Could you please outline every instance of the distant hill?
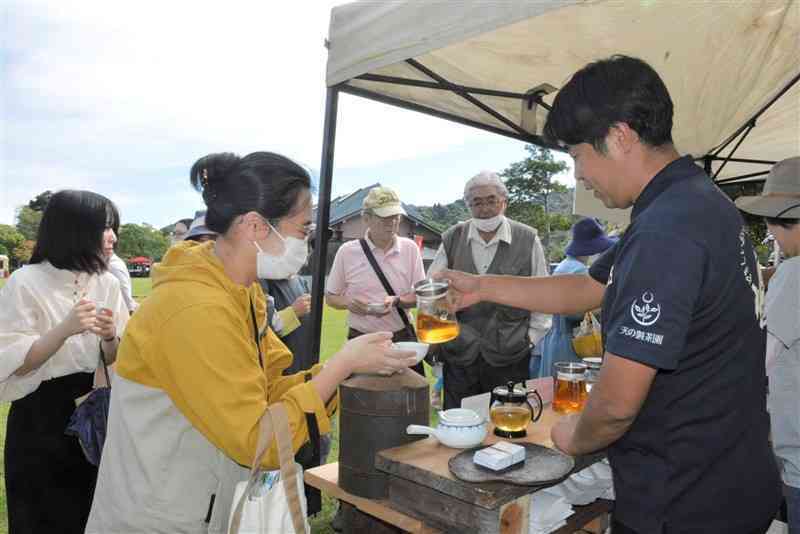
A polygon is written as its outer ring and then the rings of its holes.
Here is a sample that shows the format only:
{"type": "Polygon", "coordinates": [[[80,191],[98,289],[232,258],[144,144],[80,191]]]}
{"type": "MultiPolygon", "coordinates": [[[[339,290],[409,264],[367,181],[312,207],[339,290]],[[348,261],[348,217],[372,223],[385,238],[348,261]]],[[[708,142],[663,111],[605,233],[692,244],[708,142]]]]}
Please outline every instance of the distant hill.
{"type": "MultiPolygon", "coordinates": [[[[460,199],[448,204],[441,204],[437,203],[432,206],[414,206],[419,212],[437,228],[442,231],[459,222],[471,218],[471,214],[469,209],[461,198],[460,199]]],[[[562,193],[555,193],[551,195],[549,202],[549,209],[552,214],[558,213],[571,216],[573,208],[573,190],[562,193]]]]}

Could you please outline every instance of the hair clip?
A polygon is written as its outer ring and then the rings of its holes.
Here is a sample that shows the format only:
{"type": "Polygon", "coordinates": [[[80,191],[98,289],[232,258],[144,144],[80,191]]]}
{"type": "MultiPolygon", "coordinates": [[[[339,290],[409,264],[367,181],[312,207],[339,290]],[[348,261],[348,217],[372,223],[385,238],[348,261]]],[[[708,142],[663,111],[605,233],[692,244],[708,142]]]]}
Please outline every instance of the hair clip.
{"type": "Polygon", "coordinates": [[[203,192],[204,196],[207,200],[212,200],[216,199],[216,193],[213,189],[209,187],[208,172],[206,168],[203,168],[201,174],[201,184],[203,188],[203,192]]]}

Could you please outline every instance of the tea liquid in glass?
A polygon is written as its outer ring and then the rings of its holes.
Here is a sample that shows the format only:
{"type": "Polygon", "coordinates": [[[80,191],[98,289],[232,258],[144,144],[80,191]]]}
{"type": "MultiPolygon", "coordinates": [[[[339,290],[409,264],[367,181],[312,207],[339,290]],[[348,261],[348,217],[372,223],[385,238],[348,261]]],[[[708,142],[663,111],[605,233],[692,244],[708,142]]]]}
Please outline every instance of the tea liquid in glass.
{"type": "Polygon", "coordinates": [[[418,313],[417,320],[417,336],[420,342],[435,344],[446,342],[456,338],[459,334],[460,329],[458,323],[454,320],[441,320],[440,318],[424,313],[418,313]]]}
{"type": "Polygon", "coordinates": [[[531,412],[527,407],[521,406],[504,406],[491,409],[490,414],[490,419],[495,426],[506,432],[517,432],[525,430],[528,424],[531,420],[531,412]]]}
{"type": "Polygon", "coordinates": [[[583,377],[565,376],[559,373],[555,383],[555,390],[553,404],[553,410],[558,413],[564,414],[580,412],[584,406],[588,395],[585,381],[583,377]]]}

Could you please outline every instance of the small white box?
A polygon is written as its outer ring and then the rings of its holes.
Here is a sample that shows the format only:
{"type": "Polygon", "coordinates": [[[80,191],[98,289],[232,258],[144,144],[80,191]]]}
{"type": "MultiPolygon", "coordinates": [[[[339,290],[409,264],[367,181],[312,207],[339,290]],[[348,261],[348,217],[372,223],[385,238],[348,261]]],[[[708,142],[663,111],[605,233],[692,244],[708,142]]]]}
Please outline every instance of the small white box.
{"type": "Polygon", "coordinates": [[[505,442],[498,442],[492,446],[479,450],[474,453],[473,460],[474,463],[493,470],[501,470],[525,460],[525,448],[521,446],[505,442]]]}
{"type": "Polygon", "coordinates": [[[500,441],[491,446],[494,448],[505,452],[511,455],[512,459],[511,463],[512,465],[519,462],[524,461],[526,457],[526,450],[524,446],[502,441],[500,441]]]}

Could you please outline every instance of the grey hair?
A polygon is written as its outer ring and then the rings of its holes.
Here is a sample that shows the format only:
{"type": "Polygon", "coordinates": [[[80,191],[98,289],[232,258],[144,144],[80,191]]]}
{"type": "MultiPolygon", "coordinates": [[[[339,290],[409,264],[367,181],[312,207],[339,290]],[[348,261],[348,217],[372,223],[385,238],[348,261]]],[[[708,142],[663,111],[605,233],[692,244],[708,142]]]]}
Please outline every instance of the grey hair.
{"type": "Polygon", "coordinates": [[[469,201],[470,192],[473,188],[483,186],[491,186],[495,187],[499,195],[504,198],[508,198],[508,191],[505,185],[497,173],[484,170],[479,173],[468,181],[465,186],[463,195],[465,202],[469,201]]]}

